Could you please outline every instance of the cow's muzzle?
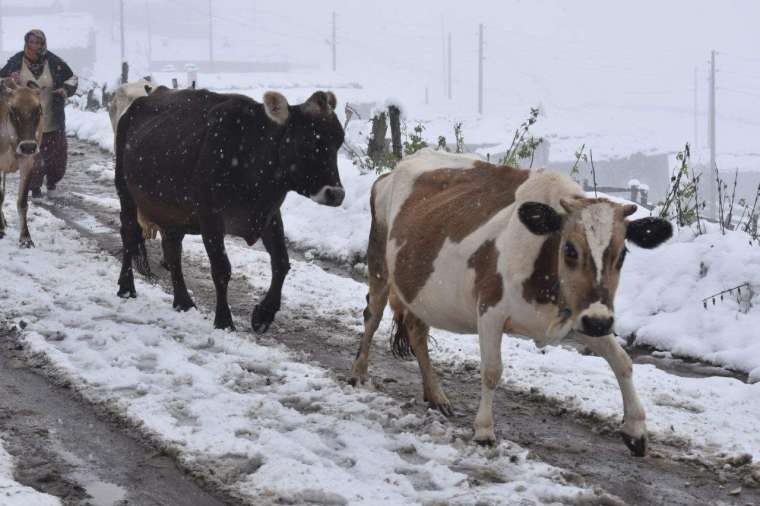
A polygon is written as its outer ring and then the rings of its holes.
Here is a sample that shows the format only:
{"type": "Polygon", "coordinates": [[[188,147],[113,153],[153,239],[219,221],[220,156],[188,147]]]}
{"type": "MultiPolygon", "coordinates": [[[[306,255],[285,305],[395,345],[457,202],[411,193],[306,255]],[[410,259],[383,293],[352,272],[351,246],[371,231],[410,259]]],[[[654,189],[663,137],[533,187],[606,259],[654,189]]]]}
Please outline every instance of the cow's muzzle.
{"type": "Polygon", "coordinates": [[[39,151],[39,144],[35,141],[23,141],[18,144],[16,151],[17,155],[24,156],[32,156],[36,155],[39,151]]]}
{"type": "Polygon", "coordinates": [[[345,191],[342,187],[336,186],[325,186],[317,193],[310,196],[310,199],[320,204],[335,207],[341,205],[345,196],[345,191]]]}
{"type": "Polygon", "coordinates": [[[610,317],[605,317],[601,318],[597,317],[584,316],[581,318],[582,328],[582,332],[587,335],[594,337],[599,337],[607,335],[611,333],[614,322],[614,318],[610,317]]]}
{"type": "Polygon", "coordinates": [[[585,310],[580,315],[580,326],[579,331],[587,335],[594,337],[599,337],[607,335],[611,333],[613,329],[614,319],[613,311],[606,305],[598,301],[593,303],[585,310]]]}

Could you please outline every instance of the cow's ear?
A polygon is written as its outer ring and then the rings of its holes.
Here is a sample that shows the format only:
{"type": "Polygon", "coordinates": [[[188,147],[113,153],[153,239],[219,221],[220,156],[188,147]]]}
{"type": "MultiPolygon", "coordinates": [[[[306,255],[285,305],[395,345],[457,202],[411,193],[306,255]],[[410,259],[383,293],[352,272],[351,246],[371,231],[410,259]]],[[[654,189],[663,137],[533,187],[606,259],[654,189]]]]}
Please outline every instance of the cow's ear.
{"type": "Polygon", "coordinates": [[[151,85],[146,84],[144,85],[144,89],[146,93],[146,94],[150,95],[153,89],[151,85]]]}
{"type": "MultiPolygon", "coordinates": [[[[327,116],[333,112],[334,107],[331,107],[328,93],[321,91],[317,91],[302,105],[302,109],[306,114],[314,116],[327,116]]],[[[333,94],[333,99],[335,98],[333,94]]]]}
{"type": "Polygon", "coordinates": [[[661,218],[647,217],[632,221],[627,224],[626,237],[628,240],[640,247],[649,249],[657,247],[672,236],[672,226],[670,222],[661,218]]]}
{"type": "Polygon", "coordinates": [[[519,207],[518,212],[519,219],[528,229],[532,233],[538,235],[547,235],[559,231],[562,226],[562,217],[552,207],[542,203],[536,202],[526,202],[519,207]]]}
{"type": "Polygon", "coordinates": [[[330,91],[326,91],[327,99],[328,104],[332,110],[333,111],[335,110],[337,105],[337,101],[336,97],[334,93],[330,91]]]}
{"type": "Polygon", "coordinates": [[[276,123],[282,125],[288,121],[289,113],[288,102],[284,95],[277,92],[269,91],[264,94],[263,99],[264,106],[267,116],[276,123]]]}

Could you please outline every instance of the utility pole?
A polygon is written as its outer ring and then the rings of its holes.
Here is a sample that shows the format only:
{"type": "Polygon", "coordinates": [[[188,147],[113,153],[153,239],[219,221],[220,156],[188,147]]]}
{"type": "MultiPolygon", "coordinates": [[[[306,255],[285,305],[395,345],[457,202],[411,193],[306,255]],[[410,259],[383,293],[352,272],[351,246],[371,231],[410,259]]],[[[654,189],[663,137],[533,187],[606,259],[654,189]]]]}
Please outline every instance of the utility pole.
{"type": "Polygon", "coordinates": [[[124,0],[119,0],[120,16],[120,38],[121,54],[121,58],[122,66],[126,62],[125,55],[125,44],[124,21],[124,0]]]}
{"type": "Polygon", "coordinates": [[[444,95],[448,94],[447,93],[447,62],[446,39],[446,35],[444,21],[443,16],[441,16],[441,29],[442,69],[442,80],[444,95]]]}
{"type": "Polygon", "coordinates": [[[452,36],[451,32],[448,32],[447,45],[447,96],[450,101],[452,98],[452,40],[452,36]]]}
{"type": "Polygon", "coordinates": [[[0,51],[4,50],[3,49],[2,44],[3,33],[2,26],[2,1],[0,0],[0,51]]]}
{"type": "Polygon", "coordinates": [[[209,24],[208,28],[209,38],[209,60],[211,68],[213,71],[214,63],[213,38],[213,19],[212,0],[209,0],[208,4],[209,18],[209,24]]]}
{"type": "Polygon", "coordinates": [[[336,14],[334,10],[332,13],[332,37],[331,41],[332,59],[332,69],[334,73],[336,70],[336,14]]]}
{"type": "Polygon", "coordinates": [[[478,59],[478,113],[482,115],[483,113],[483,94],[484,84],[483,80],[484,54],[484,26],[481,22],[479,25],[479,37],[478,50],[479,54],[478,59]]]}
{"type": "Polygon", "coordinates": [[[717,196],[718,194],[717,183],[716,140],[716,93],[715,58],[716,54],[715,50],[711,50],[710,69],[709,111],[709,127],[708,138],[710,154],[708,177],[708,209],[711,218],[716,219],[717,215],[717,196]]]}
{"type": "Polygon", "coordinates": [[[693,153],[698,154],[699,152],[698,137],[698,69],[696,66],[694,69],[694,93],[693,97],[694,101],[694,126],[693,149],[693,153]]]}
{"type": "Polygon", "coordinates": [[[152,62],[152,32],[150,10],[150,0],[146,0],[146,10],[147,32],[147,36],[148,66],[148,70],[150,74],[152,62]]]}

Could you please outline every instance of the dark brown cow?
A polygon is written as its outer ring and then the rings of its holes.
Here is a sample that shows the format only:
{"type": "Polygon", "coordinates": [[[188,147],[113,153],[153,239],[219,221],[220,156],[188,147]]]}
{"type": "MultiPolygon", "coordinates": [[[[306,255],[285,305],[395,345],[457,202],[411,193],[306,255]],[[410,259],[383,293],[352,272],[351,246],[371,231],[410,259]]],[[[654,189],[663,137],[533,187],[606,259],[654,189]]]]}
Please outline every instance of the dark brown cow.
{"type": "Polygon", "coordinates": [[[336,98],[331,92],[316,92],[303,104],[291,106],[280,93],[265,93],[263,104],[241,95],[218,94],[203,90],[183,90],[169,93],[156,93],[135,99],[120,119],[117,128],[115,181],[121,204],[121,230],[124,253],[118,296],[136,297],[132,268],[134,260],[139,271],[149,273],[138,213],[143,221],[153,223],[161,230],[164,258],[172,274],[175,309],[186,310],[195,305],[187,292],[181,268],[181,243],[185,234],[201,234],[210,260],[217,298],[215,324],[216,328],[234,328],[227,300],[227,286],[232,270],[223,244],[225,234],[240,236],[251,245],[261,238],[271,258],[272,274],[270,289],[254,310],[251,318],[253,329],[266,331],[280,307],[282,286],[289,264],[279,208],[288,191],[295,191],[321,204],[335,206],[342,204],[344,193],[337,169],[337,153],[344,139],[344,132],[334,112],[336,98]]]}
{"type": "Polygon", "coordinates": [[[0,171],[2,178],[0,185],[0,238],[4,237],[7,224],[2,211],[6,184],[6,174],[21,170],[17,200],[17,208],[20,224],[20,232],[19,243],[21,247],[27,248],[35,246],[28,230],[27,218],[29,185],[33,166],[33,158],[38,153],[42,135],[42,109],[40,101],[40,90],[35,83],[30,83],[33,87],[18,87],[12,79],[5,79],[0,84],[0,171]]]}

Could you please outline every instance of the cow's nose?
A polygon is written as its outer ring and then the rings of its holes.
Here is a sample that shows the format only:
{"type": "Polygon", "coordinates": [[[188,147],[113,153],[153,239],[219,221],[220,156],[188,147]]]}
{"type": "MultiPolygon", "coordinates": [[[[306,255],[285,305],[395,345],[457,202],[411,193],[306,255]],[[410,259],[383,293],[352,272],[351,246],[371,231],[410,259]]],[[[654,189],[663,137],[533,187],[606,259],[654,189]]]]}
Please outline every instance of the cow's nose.
{"type": "Polygon", "coordinates": [[[326,189],[325,194],[325,201],[326,205],[333,206],[337,206],[341,205],[344,199],[345,195],[345,189],[338,187],[331,187],[326,189]]]}
{"type": "Polygon", "coordinates": [[[594,337],[601,337],[609,334],[612,328],[614,321],[613,317],[601,317],[603,318],[595,317],[583,316],[581,320],[584,334],[594,337]]]}
{"type": "Polygon", "coordinates": [[[32,141],[26,141],[28,142],[23,142],[19,144],[19,150],[21,154],[30,156],[36,154],[38,146],[36,142],[32,141]]]}

